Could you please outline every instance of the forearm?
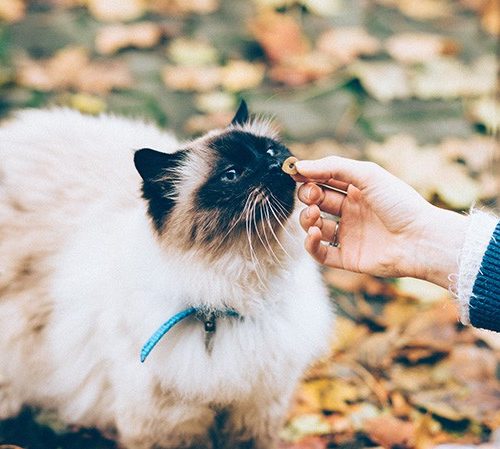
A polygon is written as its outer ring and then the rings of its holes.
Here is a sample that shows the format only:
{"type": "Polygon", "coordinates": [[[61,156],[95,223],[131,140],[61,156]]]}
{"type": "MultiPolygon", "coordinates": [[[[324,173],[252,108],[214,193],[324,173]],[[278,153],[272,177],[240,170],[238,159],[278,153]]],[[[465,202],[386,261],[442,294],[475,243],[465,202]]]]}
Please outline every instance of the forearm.
{"type": "Polygon", "coordinates": [[[465,241],[466,232],[469,221],[469,217],[450,211],[432,206],[430,206],[426,215],[423,219],[422,232],[415,253],[415,262],[418,267],[418,277],[448,289],[450,283],[450,275],[454,274],[458,274],[460,253],[465,241]]]}
{"type": "Polygon", "coordinates": [[[484,212],[474,211],[468,216],[438,208],[432,207],[424,219],[424,223],[415,258],[416,264],[420,267],[418,277],[451,290],[456,298],[460,309],[460,318],[463,323],[494,330],[500,330],[500,249],[499,245],[500,231],[497,218],[484,212]]]}

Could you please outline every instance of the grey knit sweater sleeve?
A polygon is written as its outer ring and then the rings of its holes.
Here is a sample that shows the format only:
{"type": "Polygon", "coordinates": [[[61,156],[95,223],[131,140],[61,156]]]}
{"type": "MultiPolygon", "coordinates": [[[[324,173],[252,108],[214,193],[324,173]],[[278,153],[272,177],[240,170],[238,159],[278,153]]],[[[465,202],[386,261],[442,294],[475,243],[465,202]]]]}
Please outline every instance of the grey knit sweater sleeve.
{"type": "Polygon", "coordinates": [[[496,217],[480,211],[474,211],[471,215],[465,238],[465,242],[460,255],[457,289],[458,300],[460,305],[462,322],[481,328],[492,330],[500,332],[500,223],[496,217]]]}

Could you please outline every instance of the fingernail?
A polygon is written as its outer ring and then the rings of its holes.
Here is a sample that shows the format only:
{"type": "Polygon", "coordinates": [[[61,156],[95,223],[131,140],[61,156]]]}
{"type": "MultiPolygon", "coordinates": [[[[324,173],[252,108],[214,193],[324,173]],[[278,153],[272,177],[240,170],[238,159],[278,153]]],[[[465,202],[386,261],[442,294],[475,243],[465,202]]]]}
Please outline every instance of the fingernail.
{"type": "Polygon", "coordinates": [[[310,207],[306,208],[306,212],[305,213],[307,218],[311,217],[310,216],[310,208],[308,208],[310,207]]]}
{"type": "Polygon", "coordinates": [[[312,186],[308,186],[310,187],[306,187],[305,196],[307,201],[308,199],[309,201],[311,194],[312,190],[312,186]]]}

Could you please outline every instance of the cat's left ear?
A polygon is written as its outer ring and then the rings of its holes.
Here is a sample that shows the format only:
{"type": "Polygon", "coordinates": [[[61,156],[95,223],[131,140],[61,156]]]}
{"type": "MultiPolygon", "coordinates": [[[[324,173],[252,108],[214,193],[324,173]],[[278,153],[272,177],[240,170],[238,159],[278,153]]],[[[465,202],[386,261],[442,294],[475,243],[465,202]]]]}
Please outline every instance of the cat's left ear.
{"type": "Polygon", "coordinates": [[[231,124],[239,124],[241,125],[248,121],[249,117],[248,107],[247,106],[246,101],[242,100],[238,109],[234,117],[231,122],[231,124]]]}
{"type": "Polygon", "coordinates": [[[135,151],[134,158],[134,163],[137,170],[145,182],[155,182],[166,176],[180,166],[186,155],[184,150],[173,153],[165,153],[146,148],[135,151]]]}

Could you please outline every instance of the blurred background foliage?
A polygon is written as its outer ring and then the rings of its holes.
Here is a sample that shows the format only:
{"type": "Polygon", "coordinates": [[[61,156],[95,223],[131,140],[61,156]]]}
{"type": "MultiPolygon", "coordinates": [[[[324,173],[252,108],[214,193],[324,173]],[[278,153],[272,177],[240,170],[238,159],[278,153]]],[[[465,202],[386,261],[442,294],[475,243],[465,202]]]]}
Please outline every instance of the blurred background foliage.
{"type": "MultiPolygon", "coordinates": [[[[406,181],[435,204],[460,211],[478,203],[497,208],[499,191],[498,131],[500,123],[498,64],[499,2],[495,0],[23,0],[0,0],[0,119],[7,119],[15,109],[58,105],[72,107],[89,114],[108,112],[148,119],[186,139],[228,123],[241,97],[245,99],[254,113],[273,117],[287,142],[299,158],[314,158],[334,154],[376,161],[406,181]]],[[[500,445],[500,390],[499,379],[500,341],[498,335],[461,326],[448,292],[411,279],[384,281],[366,276],[325,269],[324,276],[339,307],[340,318],[330,356],[311,369],[300,388],[281,437],[283,449],[324,449],[328,447],[370,447],[427,449],[441,443],[500,445]]],[[[0,423],[0,442],[32,448],[113,448],[114,443],[90,429],[76,429],[59,422],[53,412],[26,410],[18,418],[0,423]]]]}

